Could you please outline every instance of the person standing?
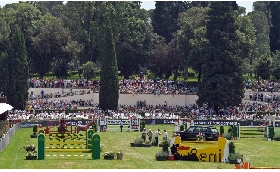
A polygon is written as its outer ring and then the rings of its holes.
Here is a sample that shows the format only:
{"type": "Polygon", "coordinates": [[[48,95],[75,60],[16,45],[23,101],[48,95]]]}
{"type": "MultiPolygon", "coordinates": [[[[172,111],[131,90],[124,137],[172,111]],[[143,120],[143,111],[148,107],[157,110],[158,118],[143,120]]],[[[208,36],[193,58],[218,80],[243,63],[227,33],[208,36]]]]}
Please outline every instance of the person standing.
{"type": "Polygon", "coordinates": [[[149,129],[148,133],[147,133],[149,141],[151,142],[152,140],[153,133],[151,129],[149,129]]]}
{"type": "Polygon", "coordinates": [[[142,132],[142,138],[144,141],[145,142],[146,141],[146,137],[147,133],[146,134],[146,129],[144,128],[142,132]]]}
{"type": "Polygon", "coordinates": [[[158,136],[161,135],[160,130],[159,128],[155,133],[155,143],[156,141],[155,146],[158,146],[158,136]]]}
{"type": "Polygon", "coordinates": [[[163,140],[167,140],[168,136],[168,134],[166,130],[164,130],[163,139],[163,140]]]}
{"type": "Polygon", "coordinates": [[[101,118],[100,123],[100,132],[103,132],[104,128],[105,122],[103,118],[101,118]]]}
{"type": "Polygon", "coordinates": [[[123,123],[121,119],[120,124],[120,128],[122,133],[123,126],[123,123]]]}

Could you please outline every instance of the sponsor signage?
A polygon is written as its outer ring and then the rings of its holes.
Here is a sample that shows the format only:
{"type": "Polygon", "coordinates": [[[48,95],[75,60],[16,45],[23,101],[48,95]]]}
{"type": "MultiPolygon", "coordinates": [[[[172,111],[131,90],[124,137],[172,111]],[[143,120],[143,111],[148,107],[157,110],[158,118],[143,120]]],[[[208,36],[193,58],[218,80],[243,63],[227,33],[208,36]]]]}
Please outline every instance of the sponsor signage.
{"type": "MultiPolygon", "coordinates": [[[[228,120],[194,120],[194,124],[197,125],[215,125],[219,126],[224,125],[237,125],[238,123],[242,126],[259,126],[264,124],[264,122],[262,121],[246,121],[228,120]]],[[[50,121],[48,122],[45,121],[41,122],[22,122],[22,128],[31,128],[35,125],[40,126],[45,126],[49,125],[52,126],[56,126],[58,125],[58,121],[50,121]]],[[[177,119],[144,119],[146,125],[147,124],[174,124],[177,119]]],[[[81,125],[85,125],[92,120],[66,120],[67,125],[71,125],[76,126],[81,125]]],[[[117,124],[121,121],[119,120],[109,120],[107,121],[111,124],[117,124]]],[[[275,122],[276,127],[277,126],[280,126],[280,122],[275,122]]],[[[188,121],[183,121],[183,125],[184,124],[188,121]]],[[[124,123],[127,121],[123,120],[124,123]]],[[[135,123],[134,120],[133,123],[135,123]]]]}

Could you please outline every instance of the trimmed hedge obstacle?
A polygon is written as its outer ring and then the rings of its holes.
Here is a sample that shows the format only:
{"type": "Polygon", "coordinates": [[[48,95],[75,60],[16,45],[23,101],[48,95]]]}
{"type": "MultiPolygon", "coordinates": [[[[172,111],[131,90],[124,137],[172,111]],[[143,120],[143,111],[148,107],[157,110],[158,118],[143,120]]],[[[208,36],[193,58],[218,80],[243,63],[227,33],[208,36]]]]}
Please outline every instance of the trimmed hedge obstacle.
{"type": "Polygon", "coordinates": [[[76,136],[80,136],[82,135],[72,134],[65,134],[64,133],[65,137],[70,136],[74,138],[68,138],[60,139],[61,138],[48,139],[42,132],[38,137],[38,160],[44,160],[46,156],[47,157],[52,157],[50,156],[59,157],[68,157],[75,156],[73,157],[81,156],[92,157],[92,159],[100,159],[100,137],[99,135],[94,133],[92,129],[87,131],[86,139],[79,138],[76,136]],[[91,153],[89,154],[59,154],[51,154],[47,155],[46,152],[72,152],[91,153]],[[57,147],[46,147],[46,144],[51,145],[57,145],[57,147]],[[67,146],[72,146],[74,145],[85,145],[82,147],[83,146],[77,147],[69,147],[67,146]],[[84,141],[79,141],[82,140],[84,141]]]}

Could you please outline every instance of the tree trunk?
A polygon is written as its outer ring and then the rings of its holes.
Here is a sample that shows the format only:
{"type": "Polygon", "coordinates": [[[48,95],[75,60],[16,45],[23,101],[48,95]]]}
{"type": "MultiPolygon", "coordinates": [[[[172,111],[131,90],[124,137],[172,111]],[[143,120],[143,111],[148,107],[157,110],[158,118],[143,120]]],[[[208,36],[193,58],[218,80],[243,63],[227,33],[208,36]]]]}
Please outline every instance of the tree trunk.
{"type": "Polygon", "coordinates": [[[123,72],[122,70],[124,77],[124,79],[129,79],[129,76],[128,71],[126,65],[123,69],[125,70],[123,72]]]}
{"type": "Polygon", "coordinates": [[[270,18],[270,7],[269,6],[270,2],[268,1],[264,1],[264,2],[266,6],[266,13],[265,13],[267,20],[269,28],[270,27],[272,27],[271,21],[270,18]]]}
{"type": "Polygon", "coordinates": [[[199,69],[198,78],[198,82],[202,81],[201,80],[202,72],[202,66],[200,66],[199,69]]]}
{"type": "Polygon", "coordinates": [[[178,75],[178,67],[176,67],[174,71],[174,76],[173,81],[177,81],[178,75]]]}
{"type": "Polygon", "coordinates": [[[185,64],[184,69],[184,80],[187,81],[188,79],[188,66],[189,65],[185,64]]]}

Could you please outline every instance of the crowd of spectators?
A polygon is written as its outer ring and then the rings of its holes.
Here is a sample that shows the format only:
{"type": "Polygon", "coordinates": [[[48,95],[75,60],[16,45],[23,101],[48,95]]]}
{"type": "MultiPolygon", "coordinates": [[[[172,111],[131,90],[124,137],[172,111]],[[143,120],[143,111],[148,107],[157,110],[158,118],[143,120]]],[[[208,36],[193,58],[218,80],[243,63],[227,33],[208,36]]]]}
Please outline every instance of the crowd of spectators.
{"type": "MultiPolygon", "coordinates": [[[[169,80],[155,80],[143,79],[137,78],[139,79],[125,79],[119,81],[119,93],[122,94],[175,94],[196,94],[199,90],[195,87],[188,86],[187,82],[180,81],[176,82],[169,80]]],[[[76,81],[68,79],[69,80],[41,80],[29,79],[29,83],[31,88],[61,88],[84,89],[90,89],[96,93],[98,93],[100,88],[100,81],[80,80],[76,80],[76,81]]]]}
{"type": "Polygon", "coordinates": [[[280,91],[280,82],[271,80],[264,80],[254,81],[250,79],[249,79],[245,81],[246,88],[247,90],[258,91],[272,92],[277,91],[277,92],[280,91]]]}
{"type": "MultiPolygon", "coordinates": [[[[205,105],[202,108],[195,104],[189,104],[185,106],[176,105],[171,107],[166,101],[162,104],[156,105],[148,105],[145,100],[142,101],[137,101],[134,106],[128,105],[119,105],[116,110],[108,110],[106,115],[112,118],[123,118],[136,117],[158,119],[175,119],[179,116],[195,119],[216,119],[239,120],[266,120],[270,114],[277,115],[277,117],[280,121],[280,102],[274,102],[270,103],[262,102],[246,102],[234,107],[229,107],[222,109],[216,109],[210,108],[205,105]]],[[[65,100],[55,100],[51,101],[37,100],[29,101],[26,109],[22,111],[18,110],[9,111],[9,117],[12,119],[17,119],[28,120],[32,118],[41,119],[58,119],[63,116],[69,119],[76,119],[80,118],[84,119],[88,119],[88,116],[93,115],[98,116],[103,113],[92,100],[81,100],[73,100],[69,101],[65,100]],[[76,109],[76,111],[66,111],[70,109],[76,109]],[[83,107],[83,109],[78,109],[78,107],[83,107]]]]}

